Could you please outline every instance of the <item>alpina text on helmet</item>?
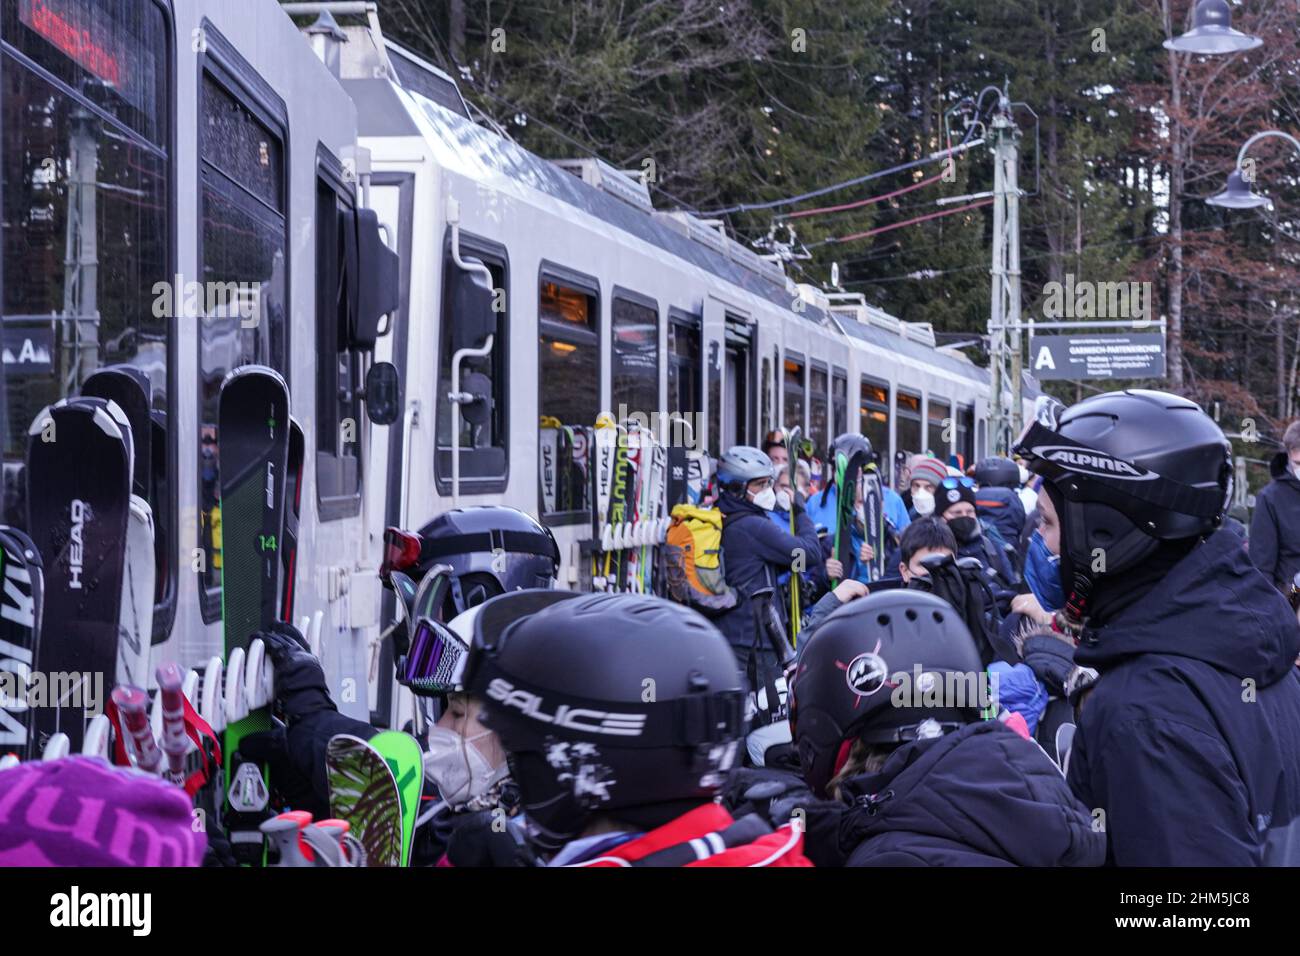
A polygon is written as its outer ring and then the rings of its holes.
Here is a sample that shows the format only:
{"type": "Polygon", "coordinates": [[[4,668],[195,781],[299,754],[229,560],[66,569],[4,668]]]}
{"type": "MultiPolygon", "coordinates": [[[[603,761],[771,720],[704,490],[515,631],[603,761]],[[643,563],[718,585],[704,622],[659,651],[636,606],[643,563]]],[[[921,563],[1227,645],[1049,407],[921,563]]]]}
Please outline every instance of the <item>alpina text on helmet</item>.
{"type": "Polygon", "coordinates": [[[1042,446],[1032,449],[1033,453],[1049,461],[1055,462],[1069,470],[1087,474],[1131,480],[1151,480],[1159,477],[1154,473],[1140,469],[1126,461],[1096,451],[1059,446],[1042,446]]]}
{"type": "Polygon", "coordinates": [[[643,731],[646,718],[644,714],[607,712],[584,708],[575,708],[562,704],[557,706],[553,714],[545,713],[545,705],[541,697],[528,691],[516,688],[505,679],[495,678],[488,685],[486,696],[506,706],[514,708],[534,720],[583,732],[624,736],[639,736],[643,731]]]}

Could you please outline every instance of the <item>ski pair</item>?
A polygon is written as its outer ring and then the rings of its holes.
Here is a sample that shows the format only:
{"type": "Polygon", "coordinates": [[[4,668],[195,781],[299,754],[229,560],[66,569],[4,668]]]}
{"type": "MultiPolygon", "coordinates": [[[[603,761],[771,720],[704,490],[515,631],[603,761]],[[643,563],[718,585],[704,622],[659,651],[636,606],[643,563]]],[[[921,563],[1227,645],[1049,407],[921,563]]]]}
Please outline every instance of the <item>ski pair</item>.
{"type": "MultiPolygon", "coordinates": [[[[162,426],[151,410],[151,386],[146,374],[129,366],[99,369],[84,382],[81,396],[65,399],[41,411],[30,428],[26,463],[27,525],[34,554],[39,556],[44,591],[50,598],[46,614],[35,617],[26,643],[32,673],[44,679],[45,699],[29,709],[21,744],[30,759],[46,751],[52,735],[65,734],[71,751],[84,749],[87,708],[95,703],[105,683],[147,683],[157,555],[149,497],[156,491],[161,454],[155,452],[155,434],[162,426]]],[[[17,552],[8,554],[10,567],[15,567],[17,552]]]]}

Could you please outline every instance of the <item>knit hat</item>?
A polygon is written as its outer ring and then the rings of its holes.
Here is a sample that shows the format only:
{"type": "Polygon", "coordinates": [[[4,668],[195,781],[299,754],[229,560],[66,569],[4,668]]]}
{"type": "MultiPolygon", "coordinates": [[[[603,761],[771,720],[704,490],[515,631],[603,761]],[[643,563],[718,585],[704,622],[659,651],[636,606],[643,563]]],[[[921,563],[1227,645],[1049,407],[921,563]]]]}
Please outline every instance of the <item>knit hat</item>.
{"type": "Polygon", "coordinates": [[[940,484],[936,492],[935,514],[941,516],[950,507],[962,501],[968,501],[972,506],[976,506],[976,493],[969,479],[956,479],[952,483],[956,487],[947,487],[940,484]]]}
{"type": "Polygon", "coordinates": [[[78,755],[51,761],[30,761],[0,772],[0,867],[69,866],[199,866],[206,848],[206,835],[192,826],[193,808],[183,789],[163,780],[131,770],[116,768],[99,758],[78,755]]]}
{"type": "Polygon", "coordinates": [[[912,467],[911,480],[921,479],[932,483],[937,489],[944,478],[948,476],[947,466],[937,458],[930,457],[922,460],[912,467]]]}

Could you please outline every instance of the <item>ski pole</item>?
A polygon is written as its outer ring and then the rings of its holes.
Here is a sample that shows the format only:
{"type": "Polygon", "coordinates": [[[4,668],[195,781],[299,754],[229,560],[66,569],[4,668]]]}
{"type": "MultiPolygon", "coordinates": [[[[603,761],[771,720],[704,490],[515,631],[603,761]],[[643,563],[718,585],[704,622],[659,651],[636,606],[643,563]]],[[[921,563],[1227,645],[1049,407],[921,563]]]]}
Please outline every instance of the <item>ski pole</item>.
{"type": "Polygon", "coordinates": [[[182,691],[183,679],[181,670],[176,663],[160,665],[156,673],[162,704],[162,748],[167,758],[169,778],[180,784],[184,775],[184,761],[188,746],[184,720],[184,699],[182,691]]]}
{"type": "Polygon", "coordinates": [[[153,735],[147,712],[148,696],[141,688],[118,685],[112,692],[111,697],[121,715],[125,733],[125,743],[138,768],[153,774],[159,773],[162,756],[153,735]]]}

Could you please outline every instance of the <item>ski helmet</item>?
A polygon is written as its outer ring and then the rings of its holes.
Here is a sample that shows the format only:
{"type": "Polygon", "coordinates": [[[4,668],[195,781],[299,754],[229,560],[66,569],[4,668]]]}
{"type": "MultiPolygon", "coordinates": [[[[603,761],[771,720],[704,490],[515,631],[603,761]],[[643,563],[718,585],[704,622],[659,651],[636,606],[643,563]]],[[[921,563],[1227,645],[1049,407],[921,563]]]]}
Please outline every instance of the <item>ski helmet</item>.
{"type": "Polygon", "coordinates": [[[742,497],[749,482],[758,479],[775,477],[775,470],[769,457],[762,450],[749,446],[734,446],[726,451],[719,460],[716,472],[716,478],[722,490],[742,497]]]}
{"type": "Polygon", "coordinates": [[[864,462],[872,461],[873,450],[870,440],[862,435],[854,433],[845,433],[836,437],[831,445],[829,458],[832,463],[838,454],[843,453],[849,460],[856,455],[861,455],[864,462]]]}
{"type": "Polygon", "coordinates": [[[1020,484],[1020,475],[1019,466],[1009,458],[997,457],[988,457],[981,460],[976,466],[974,474],[975,481],[982,487],[1002,487],[1015,490],[1020,484]]]}
{"type": "Polygon", "coordinates": [[[465,610],[501,593],[523,589],[551,588],[559,567],[559,549],[550,530],[522,511],[504,506],[489,505],[460,508],[442,513],[420,529],[419,567],[425,571],[437,563],[448,568],[449,598],[442,620],[448,620],[465,610]]]}
{"type": "Polygon", "coordinates": [[[1233,470],[1230,445],[1221,430],[1198,405],[1182,397],[1159,391],[1132,389],[1093,396],[1067,409],[1050,400],[1040,399],[1035,420],[1029,423],[1016,446],[1030,470],[1042,475],[1059,513],[1061,528],[1061,574],[1071,615],[1082,619],[1094,580],[1127,571],[1156,552],[1161,543],[1204,537],[1219,525],[1231,495],[1233,470]]]}
{"type": "Polygon", "coordinates": [[[914,590],[887,590],[853,601],[831,614],[808,641],[801,654],[789,691],[790,725],[805,779],[817,794],[822,794],[846,758],[853,740],[879,744],[900,743],[934,732],[948,732],[979,719],[981,702],[978,685],[983,668],[972,636],[954,607],[934,595],[914,590]]]}
{"type": "Polygon", "coordinates": [[[467,691],[485,700],[484,722],[498,733],[506,752],[536,844],[553,851],[581,833],[598,812],[640,821],[664,804],[705,803],[717,792],[737,756],[744,733],[744,693],[736,659],[722,634],[698,612],[650,595],[592,593],[579,595],[523,617],[513,612],[517,603],[536,599],[526,591],[494,598],[480,612],[464,681],[467,691]],[[497,634],[493,622],[504,615],[514,620],[497,634]]]}

